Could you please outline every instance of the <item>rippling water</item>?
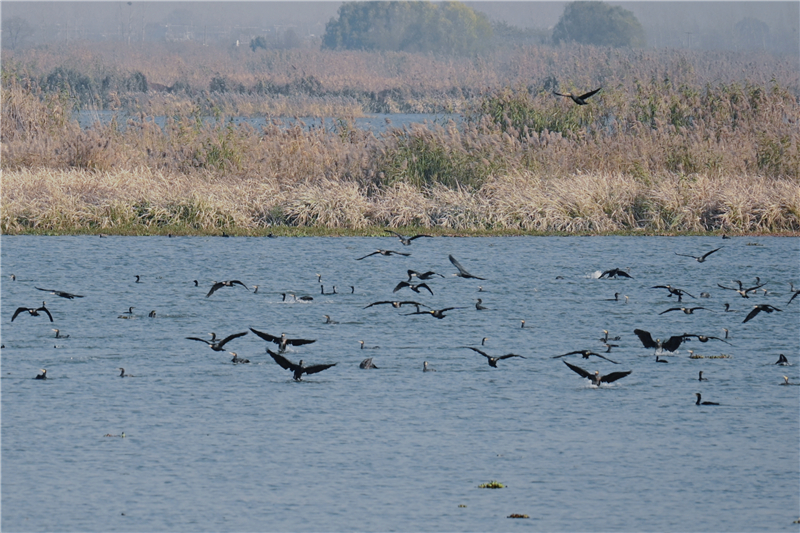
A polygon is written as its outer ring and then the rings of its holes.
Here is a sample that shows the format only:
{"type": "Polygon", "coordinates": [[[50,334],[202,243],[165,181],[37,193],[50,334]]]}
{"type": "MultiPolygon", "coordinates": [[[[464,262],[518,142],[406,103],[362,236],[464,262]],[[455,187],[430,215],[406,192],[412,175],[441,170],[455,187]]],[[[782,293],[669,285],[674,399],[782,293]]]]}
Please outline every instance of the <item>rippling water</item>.
{"type": "Polygon", "coordinates": [[[283,530],[592,530],[661,531],[796,530],[799,497],[800,387],[780,386],[784,374],[799,383],[800,296],[788,306],[790,280],[800,285],[800,240],[792,238],[454,238],[418,239],[405,248],[394,238],[175,238],[2,236],[2,527],[4,531],[283,530]],[[338,365],[297,383],[265,353],[266,343],[251,333],[225,346],[253,363],[233,366],[229,355],[184,338],[215,332],[221,337],[250,328],[318,341],[286,350],[290,360],[338,365]],[[633,370],[631,376],[597,389],[551,356],[579,349],[601,350],[603,329],[622,338],[608,356],[621,364],[570,356],[564,359],[591,371],[633,370]],[[691,332],[722,337],[728,327],[731,344],[691,341],[660,365],[632,332],[639,327],[659,338],[691,332]],[[385,305],[362,309],[373,301],[411,298],[436,308],[465,306],[441,320],[385,305]],[[436,271],[448,276],[427,281],[435,295],[391,291],[408,269],[436,271]],[[707,307],[690,315],[660,312],[678,303],[656,284],[670,284],[711,298],[684,299],[690,305],[707,307]],[[758,275],[768,291],[746,300],[716,284],[753,283],[758,275]],[[489,354],[517,353],[527,357],[500,361],[495,369],[464,345],[478,346],[484,336],[489,354]],[[45,299],[55,321],[23,315],[9,322],[17,306],[36,307],[45,299]],[[206,299],[212,280],[239,279],[258,292],[227,286],[206,299]],[[769,303],[783,310],[741,322],[753,303],[769,303]],[[455,278],[448,253],[485,281],[455,278]],[[596,279],[597,272],[614,267],[629,268],[633,279],[596,279]],[[358,258],[379,248],[408,252],[411,256],[358,258]],[[73,301],[35,290],[35,286],[86,295],[73,301]],[[700,254],[724,245],[703,264],[673,252],[700,254]],[[280,292],[314,296],[311,303],[283,301],[280,292]],[[696,391],[720,407],[694,406],[696,391]],[[379,370],[360,370],[357,364],[370,355],[379,370]],[[689,359],[687,348],[706,356],[730,355],[724,359],[689,359]],[[506,485],[500,491],[476,488],[493,479],[506,485]],[[780,352],[787,355],[793,366],[774,366],[780,352]],[[321,295],[316,273],[328,292],[336,284],[337,294],[321,295]],[[509,520],[511,513],[529,514],[530,520],[509,520]],[[133,305],[134,319],[116,318],[133,305]],[[46,367],[47,381],[31,379],[46,367]],[[119,366],[136,377],[119,379],[119,366]],[[438,372],[422,373],[426,359],[438,372]],[[71,337],[55,340],[52,327],[71,337]],[[360,351],[358,340],[379,348],[360,351]],[[488,310],[473,308],[479,296],[488,310]],[[723,313],[724,301],[739,312],[723,313]],[[323,324],[327,314],[339,324],[323,324]],[[709,381],[697,382],[699,369],[709,381]]]}

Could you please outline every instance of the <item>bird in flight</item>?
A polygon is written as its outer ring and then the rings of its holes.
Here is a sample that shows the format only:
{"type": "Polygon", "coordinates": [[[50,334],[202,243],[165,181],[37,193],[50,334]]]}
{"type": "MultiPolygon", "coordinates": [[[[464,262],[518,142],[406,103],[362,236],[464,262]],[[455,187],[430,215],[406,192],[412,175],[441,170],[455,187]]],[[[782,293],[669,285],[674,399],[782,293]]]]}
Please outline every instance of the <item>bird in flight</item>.
{"type": "Polygon", "coordinates": [[[782,311],[782,310],[768,304],[758,304],[760,305],[755,305],[745,318],[742,323],[746,323],[752,319],[762,311],[769,313],[771,313],[774,311],[782,311]]]}
{"type": "Polygon", "coordinates": [[[696,297],[681,289],[674,287],[670,285],[658,285],[650,288],[663,288],[669,291],[668,297],[672,297],[675,294],[678,298],[678,303],[682,302],[682,296],[686,295],[691,297],[696,299],[696,297]]]}
{"type": "Polygon", "coordinates": [[[604,271],[600,276],[600,279],[604,278],[613,279],[619,277],[623,277],[633,279],[626,271],[616,268],[604,271]]]}
{"type": "Polygon", "coordinates": [[[694,258],[697,262],[701,263],[705,262],[706,258],[710,255],[721,249],[722,247],[715,249],[708,252],[701,256],[695,256],[688,254],[683,254],[675,252],[676,255],[694,258]]]}
{"type": "Polygon", "coordinates": [[[464,309],[464,307],[449,307],[444,309],[424,311],[418,311],[404,315],[407,316],[421,314],[429,314],[434,317],[438,319],[442,319],[448,315],[443,314],[447,311],[455,309],[464,309]]]}
{"type": "Polygon", "coordinates": [[[601,383],[610,383],[627,376],[633,372],[630,371],[613,372],[604,376],[600,375],[599,371],[595,371],[593,374],[579,367],[564,361],[567,366],[582,377],[592,380],[592,384],[599,387],[601,383]]]}
{"type": "Polygon", "coordinates": [[[68,299],[83,298],[84,296],[56,290],[46,289],[35,287],[38,290],[48,292],[57,296],[68,299]]]}
{"type": "Polygon", "coordinates": [[[386,229],[384,231],[392,234],[399,238],[400,242],[405,246],[409,246],[413,240],[422,237],[432,238],[431,235],[422,234],[418,234],[410,237],[406,237],[398,233],[391,230],[386,229]]]}
{"type": "Polygon", "coordinates": [[[219,289],[226,286],[231,287],[238,284],[242,286],[246,289],[249,290],[245,284],[238,280],[229,280],[223,281],[215,282],[206,296],[208,298],[215,292],[219,289]]]}
{"type": "Polygon", "coordinates": [[[479,349],[472,347],[466,347],[482,355],[487,358],[489,366],[497,368],[497,361],[507,359],[509,358],[514,357],[526,358],[520,355],[511,353],[502,356],[494,357],[489,355],[485,352],[479,349]]]}
{"type": "Polygon", "coordinates": [[[319,364],[306,367],[303,360],[301,360],[296,364],[279,354],[267,349],[267,353],[273,358],[278,365],[285,369],[293,371],[293,379],[296,381],[302,381],[301,376],[304,374],[312,374],[317,373],[336,365],[336,363],[330,364],[319,364]]]}
{"type": "Polygon", "coordinates": [[[385,256],[398,255],[405,256],[409,256],[412,254],[388,250],[379,249],[371,253],[356,259],[357,260],[362,260],[368,257],[378,254],[385,256]]]}
{"type": "Polygon", "coordinates": [[[587,350],[577,350],[579,351],[574,351],[564,354],[558,355],[551,358],[559,358],[570,355],[578,354],[582,355],[583,359],[588,359],[592,355],[599,357],[615,364],[620,364],[617,362],[609,359],[600,354],[587,350]]]}
{"type": "Polygon", "coordinates": [[[278,337],[250,328],[250,330],[265,341],[274,343],[279,345],[279,351],[281,352],[285,351],[287,345],[299,346],[316,342],[316,340],[298,339],[291,339],[287,338],[285,333],[278,337]]]}
{"type": "Polygon", "coordinates": [[[429,306],[418,302],[412,301],[377,301],[379,302],[374,302],[364,307],[364,309],[377,305],[386,304],[391,304],[395,308],[399,308],[405,305],[412,305],[416,306],[418,311],[420,306],[429,308],[429,306]]]}
{"type": "Polygon", "coordinates": [[[700,306],[696,307],[692,307],[690,308],[684,307],[677,307],[668,309],[658,314],[662,315],[668,312],[675,311],[682,311],[686,314],[693,314],[695,310],[702,309],[706,309],[706,308],[700,306]]]}
{"type": "Polygon", "coordinates": [[[460,271],[454,276],[465,278],[469,278],[483,280],[487,279],[479,277],[473,275],[466,271],[460,263],[451,255],[449,255],[449,261],[460,271]]]}
{"type": "Polygon", "coordinates": [[[718,283],[717,285],[721,288],[734,291],[744,298],[749,298],[748,293],[753,292],[762,287],[767,283],[762,284],[758,284],[753,287],[745,289],[741,281],[739,280],[733,280],[738,284],[739,288],[738,289],[724,286],[718,283]]]}
{"type": "Polygon", "coordinates": [[[439,274],[432,271],[428,271],[423,273],[408,269],[410,270],[407,270],[408,278],[409,283],[414,276],[421,280],[427,280],[434,276],[438,276],[443,278],[446,276],[439,274]]]}
{"type": "Polygon", "coordinates": [[[586,100],[595,94],[602,89],[602,87],[580,95],[576,95],[572,93],[559,93],[554,91],[553,93],[558,96],[568,97],[569,98],[578,105],[587,105],[586,100]]]}
{"type": "Polygon", "coordinates": [[[393,293],[396,292],[405,287],[409,288],[416,293],[420,293],[420,289],[424,289],[428,290],[431,295],[433,295],[433,293],[429,286],[426,283],[412,284],[405,281],[400,281],[397,285],[393,290],[393,293]]]}
{"type": "Polygon", "coordinates": [[[224,351],[224,345],[230,341],[236,338],[243,336],[247,334],[247,331],[239,333],[233,334],[221,340],[217,340],[215,334],[212,334],[213,336],[211,340],[209,340],[193,337],[185,337],[190,340],[194,340],[206,343],[212,350],[217,351],[224,351]]]}
{"type": "Polygon", "coordinates": [[[684,335],[675,336],[671,336],[668,340],[663,342],[659,339],[653,340],[650,333],[644,330],[639,329],[635,329],[634,332],[640,340],[645,348],[652,348],[666,350],[670,352],[673,352],[679,348],[680,344],[684,342],[685,338],[684,335]]]}
{"type": "Polygon", "coordinates": [[[38,308],[33,308],[19,307],[15,312],[12,317],[11,322],[13,322],[18,315],[24,312],[28,312],[30,316],[40,316],[39,313],[41,311],[45,312],[49,318],[51,322],[53,322],[53,318],[50,312],[46,308],[46,302],[43,301],[42,306],[38,308]]]}

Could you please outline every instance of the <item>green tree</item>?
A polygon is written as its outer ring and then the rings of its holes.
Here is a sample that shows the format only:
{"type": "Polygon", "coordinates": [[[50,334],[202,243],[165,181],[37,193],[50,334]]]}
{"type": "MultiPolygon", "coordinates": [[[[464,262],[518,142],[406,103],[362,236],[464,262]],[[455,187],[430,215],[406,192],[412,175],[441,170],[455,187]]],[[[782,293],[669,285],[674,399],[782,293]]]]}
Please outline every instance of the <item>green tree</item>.
{"type": "Polygon", "coordinates": [[[646,45],[645,32],[633,13],[618,6],[611,6],[598,1],[578,1],[567,5],[560,19],[553,29],[553,41],[557,44],[563,42],[577,42],[583,44],[617,47],[642,47],[646,45]]]}
{"type": "Polygon", "coordinates": [[[338,19],[332,19],[328,22],[323,40],[323,49],[383,50],[461,54],[475,53],[484,49],[491,39],[492,27],[485,15],[477,12],[459,2],[446,2],[439,4],[417,1],[363,2],[347,2],[341,5],[338,11],[338,19]]]}

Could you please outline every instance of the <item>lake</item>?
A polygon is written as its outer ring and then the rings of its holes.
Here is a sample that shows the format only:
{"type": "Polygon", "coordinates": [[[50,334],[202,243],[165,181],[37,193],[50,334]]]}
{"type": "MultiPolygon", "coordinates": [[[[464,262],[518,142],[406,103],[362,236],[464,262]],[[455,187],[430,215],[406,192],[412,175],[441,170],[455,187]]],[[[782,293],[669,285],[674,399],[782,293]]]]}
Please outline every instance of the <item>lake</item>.
{"type": "Polygon", "coordinates": [[[800,383],[800,296],[789,304],[791,281],[800,286],[800,239],[765,237],[574,237],[420,238],[405,247],[395,238],[50,237],[2,236],[2,530],[7,531],[411,531],[581,531],[797,531],[800,493],[800,386],[781,386],[784,375],[800,383]],[[229,341],[220,353],[186,337],[226,336],[251,329],[317,342],[286,348],[288,360],[337,365],[297,382],[264,351],[277,349],[252,333],[229,341]],[[632,331],[638,327],[661,339],[686,333],[723,338],[686,342],[661,365],[632,331]],[[598,388],[569,369],[562,360],[592,372],[633,371],[629,376],[598,388]],[[426,282],[434,294],[395,288],[409,269],[441,273],[426,282]],[[414,312],[414,306],[365,305],[390,300],[414,300],[436,309],[453,307],[442,320],[414,312]],[[44,299],[55,321],[23,313],[10,322],[17,307],[38,307],[44,299]],[[782,310],[741,322],[754,304],[770,304],[782,310]],[[653,285],[669,284],[691,293],[681,304],[653,285]],[[746,299],[721,287],[756,286],[756,276],[764,286],[746,299]],[[493,355],[520,354],[491,366],[471,346],[493,355]],[[456,277],[450,254],[481,281],[456,277]],[[214,280],[239,280],[248,286],[223,287],[206,297],[214,280]],[[624,268],[633,278],[597,279],[601,271],[624,268]],[[620,364],[594,357],[555,356],[586,348],[620,364]],[[608,354],[600,339],[604,329],[620,339],[608,354]],[[357,259],[380,248],[411,254],[357,259]],[[36,287],[84,295],[69,301],[36,287]],[[379,369],[361,370],[358,363],[369,356],[379,369]],[[680,306],[703,307],[692,314],[665,310],[680,306]],[[676,253],[699,256],[721,246],[702,263],[676,253]],[[696,393],[720,406],[695,406],[696,393]],[[234,365],[229,350],[252,362],[234,365]],[[496,479],[503,489],[477,488],[496,479]],[[792,366],[774,366],[782,352],[792,366]],[[32,379],[45,368],[48,380],[32,379]],[[437,372],[422,372],[424,360],[437,372]],[[475,309],[479,297],[487,310],[475,309]]]}

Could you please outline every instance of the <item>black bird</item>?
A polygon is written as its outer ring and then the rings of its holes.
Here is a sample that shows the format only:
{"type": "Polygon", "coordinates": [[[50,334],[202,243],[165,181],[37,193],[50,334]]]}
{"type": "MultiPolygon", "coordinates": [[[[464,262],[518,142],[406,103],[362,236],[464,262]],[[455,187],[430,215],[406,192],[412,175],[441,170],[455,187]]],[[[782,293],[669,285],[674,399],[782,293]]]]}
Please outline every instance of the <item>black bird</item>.
{"type": "Polygon", "coordinates": [[[249,359],[241,358],[239,358],[237,353],[235,352],[229,352],[229,354],[233,355],[233,357],[230,361],[234,364],[245,364],[250,363],[249,359]]]}
{"type": "Polygon", "coordinates": [[[374,302],[364,307],[364,309],[377,305],[387,304],[391,304],[395,308],[399,308],[405,305],[413,305],[417,307],[417,310],[419,310],[419,307],[430,307],[426,305],[418,302],[412,301],[377,301],[379,302],[374,302]]]}
{"type": "Polygon", "coordinates": [[[140,283],[140,277],[139,275],[135,275],[136,280],[135,283],[140,283]]]}
{"type": "Polygon", "coordinates": [[[619,297],[620,293],[616,292],[615,294],[614,292],[614,298],[610,298],[604,300],[606,301],[619,301],[619,297]]]}
{"type": "Polygon", "coordinates": [[[481,280],[485,280],[487,279],[472,275],[464,269],[462,265],[451,255],[449,255],[449,261],[460,271],[454,276],[465,278],[477,279],[481,280]]]}
{"type": "Polygon", "coordinates": [[[47,379],[46,374],[46,369],[41,369],[39,370],[43,373],[37,375],[34,379],[38,379],[45,380],[47,379]]]}
{"type": "Polygon", "coordinates": [[[659,363],[668,363],[668,361],[660,358],[657,354],[656,357],[656,362],[659,363]]]}
{"type": "Polygon", "coordinates": [[[775,363],[773,364],[777,365],[784,366],[789,366],[789,364],[788,360],[784,354],[779,354],[779,360],[775,363]]]}
{"type": "Polygon", "coordinates": [[[722,247],[715,249],[708,252],[701,256],[695,256],[687,254],[682,254],[675,252],[676,255],[694,258],[697,262],[701,263],[705,261],[708,256],[721,249],[722,247]]]}
{"type": "Polygon", "coordinates": [[[479,349],[472,347],[466,347],[482,355],[487,358],[489,366],[497,368],[497,361],[507,359],[509,358],[514,357],[526,358],[523,356],[511,353],[502,356],[494,357],[489,355],[483,351],[479,349]]]}
{"type": "Polygon", "coordinates": [[[586,102],[587,99],[595,94],[602,89],[602,87],[580,95],[576,95],[572,93],[559,93],[554,91],[553,94],[558,96],[567,97],[571,99],[575,103],[578,105],[587,105],[588,102],[586,102]]]}
{"type": "Polygon", "coordinates": [[[606,352],[604,353],[610,353],[612,348],[615,347],[619,347],[619,345],[604,343],[605,348],[606,346],[606,352]]]}
{"type": "Polygon", "coordinates": [[[157,317],[156,316],[156,312],[155,310],[151,310],[151,311],[148,315],[148,317],[153,318],[157,317]]]}
{"type": "Polygon", "coordinates": [[[606,343],[609,341],[618,341],[622,338],[620,336],[610,337],[609,338],[609,334],[608,330],[603,330],[604,335],[605,336],[600,339],[601,342],[606,343]]]}
{"type": "Polygon", "coordinates": [[[683,290],[669,285],[657,285],[650,288],[666,288],[669,292],[668,298],[674,295],[678,296],[678,302],[681,302],[684,295],[689,296],[695,298],[694,296],[683,290]]]}
{"type": "Polygon", "coordinates": [[[423,363],[423,371],[426,372],[436,372],[436,370],[432,368],[428,367],[428,363],[429,362],[425,361],[423,363]]]}
{"type": "Polygon", "coordinates": [[[39,313],[41,311],[45,312],[49,318],[51,322],[53,322],[53,318],[50,312],[46,308],[46,302],[43,301],[42,306],[38,308],[33,308],[19,307],[15,312],[12,317],[11,322],[21,313],[28,312],[30,316],[40,316],[39,313]]]}
{"type": "Polygon", "coordinates": [[[393,293],[396,292],[405,287],[409,288],[416,293],[420,293],[420,289],[424,288],[429,291],[432,296],[433,293],[429,286],[426,283],[412,284],[405,281],[400,281],[397,285],[393,290],[393,293]]]}
{"type": "Polygon", "coordinates": [[[125,374],[124,369],[125,368],[119,368],[117,369],[121,371],[119,377],[123,378],[126,377],[136,377],[134,376],[129,374],[125,374]]]}
{"type": "Polygon", "coordinates": [[[699,375],[698,380],[701,381],[707,381],[707,378],[703,378],[703,371],[699,371],[699,375]]]}
{"type": "Polygon", "coordinates": [[[769,313],[771,313],[774,311],[783,311],[768,304],[760,304],[754,306],[753,310],[750,311],[743,321],[745,323],[752,319],[762,311],[769,313]]]}
{"type": "Polygon", "coordinates": [[[53,329],[54,332],[55,330],[55,338],[61,339],[65,339],[70,337],[70,335],[69,334],[65,335],[61,334],[59,329],[53,329]]]}
{"type": "Polygon", "coordinates": [[[38,290],[48,292],[57,296],[68,299],[82,298],[85,296],[65,292],[56,290],[46,289],[35,287],[38,290]]]}
{"type": "Polygon", "coordinates": [[[411,237],[406,237],[398,233],[391,230],[386,229],[385,232],[391,233],[397,237],[398,237],[400,241],[403,245],[407,246],[411,245],[411,241],[421,237],[425,237],[432,238],[432,235],[418,234],[411,237]]]}
{"type": "Polygon", "coordinates": [[[299,346],[316,342],[316,340],[298,339],[291,339],[287,338],[285,333],[278,337],[250,328],[251,331],[267,342],[271,342],[279,345],[279,351],[281,352],[285,351],[287,345],[299,346]]]}
{"type": "Polygon", "coordinates": [[[477,299],[475,306],[477,310],[484,310],[489,309],[483,305],[482,304],[482,299],[477,299]]]}
{"type": "Polygon", "coordinates": [[[695,394],[697,398],[696,405],[720,405],[719,403],[706,401],[701,402],[701,394],[699,393],[695,393],[695,394]]]}
{"type": "Polygon", "coordinates": [[[371,357],[364,360],[360,363],[359,368],[364,369],[377,369],[380,368],[373,364],[373,358],[371,357]]]}
{"type": "Polygon", "coordinates": [[[627,376],[632,373],[632,371],[614,372],[604,376],[600,375],[599,371],[597,371],[593,374],[581,368],[564,361],[567,366],[582,377],[590,379],[595,386],[600,386],[601,383],[610,383],[627,376]]]}
{"type": "Polygon", "coordinates": [[[626,271],[616,268],[612,268],[614,269],[607,270],[600,274],[600,279],[604,278],[613,279],[619,277],[623,277],[633,279],[626,271]]]}
{"type": "Polygon", "coordinates": [[[193,282],[195,287],[199,286],[199,284],[198,280],[193,280],[193,282]]]}
{"type": "Polygon", "coordinates": [[[592,355],[599,357],[615,364],[620,364],[615,361],[609,359],[604,356],[588,350],[579,350],[552,357],[553,358],[559,358],[570,355],[578,354],[582,355],[583,359],[588,359],[592,355]]]}
{"type": "Polygon", "coordinates": [[[421,280],[428,280],[434,276],[438,276],[444,278],[445,276],[432,271],[428,271],[423,273],[408,269],[410,270],[407,270],[408,278],[409,283],[413,277],[415,277],[421,280]]]}
{"type": "Polygon", "coordinates": [[[800,294],[800,290],[795,290],[789,300],[786,305],[788,305],[800,294]]]}
{"type": "Polygon", "coordinates": [[[119,314],[118,318],[127,319],[129,319],[133,317],[134,313],[133,314],[133,309],[135,309],[135,307],[131,306],[128,311],[124,312],[120,315],[119,314]]]}
{"type": "Polygon", "coordinates": [[[363,340],[361,340],[359,341],[360,345],[360,349],[379,349],[379,346],[366,346],[363,340]]]}
{"type": "Polygon", "coordinates": [[[238,280],[227,280],[223,281],[215,282],[212,286],[210,290],[205,297],[210,297],[214,292],[223,287],[231,287],[235,285],[242,285],[245,289],[250,290],[245,284],[238,280]]]}
{"type": "Polygon", "coordinates": [[[326,318],[325,324],[338,324],[339,322],[332,320],[330,316],[328,315],[323,315],[324,318],[326,318]]]}
{"type": "Polygon", "coordinates": [[[718,283],[716,284],[721,288],[734,291],[744,298],[749,298],[748,293],[753,292],[762,287],[767,283],[755,285],[756,286],[745,289],[741,281],[737,280],[733,280],[738,284],[739,288],[738,289],[724,286],[718,283]]]}
{"type": "Polygon", "coordinates": [[[698,306],[699,307],[694,307],[690,308],[682,307],[670,308],[658,314],[662,315],[668,312],[675,311],[683,311],[685,315],[686,314],[693,314],[695,310],[702,309],[706,309],[706,308],[698,306]]]}
{"type": "Polygon", "coordinates": [[[671,336],[667,341],[663,342],[658,338],[655,342],[652,338],[649,332],[639,329],[635,329],[634,332],[638,337],[644,346],[646,348],[650,348],[666,350],[670,352],[673,352],[679,348],[680,344],[684,342],[685,339],[683,335],[675,336],[671,336]]]}
{"type": "Polygon", "coordinates": [[[685,334],[682,336],[686,339],[693,337],[697,338],[700,342],[705,343],[711,340],[718,340],[730,345],[730,343],[720,338],[713,336],[708,336],[692,334],[685,334]]]}
{"type": "Polygon", "coordinates": [[[230,341],[236,338],[243,336],[247,334],[247,331],[239,333],[233,334],[221,340],[216,340],[216,337],[212,338],[212,340],[207,340],[199,338],[193,337],[186,337],[186,339],[199,341],[205,343],[210,346],[211,349],[215,351],[224,351],[224,345],[230,341]]]}
{"type": "Polygon", "coordinates": [[[738,310],[732,309],[730,308],[730,304],[728,303],[724,303],[725,311],[726,312],[738,312],[738,310]]]}
{"type": "Polygon", "coordinates": [[[317,373],[336,365],[336,363],[330,364],[319,364],[306,367],[301,359],[297,365],[283,356],[268,349],[267,352],[282,368],[290,370],[293,372],[293,379],[296,381],[301,381],[302,374],[312,374],[317,373]]]}
{"type": "Polygon", "coordinates": [[[405,253],[389,250],[385,250],[379,249],[372,253],[366,255],[355,260],[362,260],[368,257],[378,254],[385,256],[398,255],[405,256],[409,256],[412,254],[405,253]]]}
{"type": "Polygon", "coordinates": [[[421,314],[429,314],[434,317],[438,319],[442,319],[447,316],[444,312],[455,309],[464,309],[464,307],[448,307],[450,308],[439,309],[441,310],[418,311],[404,315],[407,316],[421,314]]]}

